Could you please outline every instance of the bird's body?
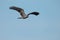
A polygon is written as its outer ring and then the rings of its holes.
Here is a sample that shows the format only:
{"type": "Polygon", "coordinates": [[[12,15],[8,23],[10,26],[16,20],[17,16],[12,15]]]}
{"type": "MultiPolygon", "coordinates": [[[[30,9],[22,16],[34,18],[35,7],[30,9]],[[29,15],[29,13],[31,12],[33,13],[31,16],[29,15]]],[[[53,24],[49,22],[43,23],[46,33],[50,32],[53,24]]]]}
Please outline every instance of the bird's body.
{"type": "Polygon", "coordinates": [[[18,7],[13,6],[9,8],[17,11],[20,13],[21,17],[17,18],[20,19],[24,19],[28,18],[30,14],[36,15],[36,16],[40,14],[37,12],[33,12],[26,15],[23,9],[18,7]]]}

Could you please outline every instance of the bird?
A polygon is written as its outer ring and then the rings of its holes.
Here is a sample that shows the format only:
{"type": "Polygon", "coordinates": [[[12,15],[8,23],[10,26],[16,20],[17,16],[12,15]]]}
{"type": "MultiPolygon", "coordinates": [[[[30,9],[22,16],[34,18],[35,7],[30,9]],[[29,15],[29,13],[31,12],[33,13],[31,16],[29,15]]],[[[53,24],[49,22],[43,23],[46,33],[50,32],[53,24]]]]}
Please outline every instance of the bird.
{"type": "Polygon", "coordinates": [[[32,12],[28,14],[25,14],[24,9],[14,6],[12,6],[8,8],[16,11],[22,16],[17,18],[20,19],[25,19],[29,17],[30,14],[31,16],[31,14],[36,16],[39,15],[39,12],[32,12]]]}

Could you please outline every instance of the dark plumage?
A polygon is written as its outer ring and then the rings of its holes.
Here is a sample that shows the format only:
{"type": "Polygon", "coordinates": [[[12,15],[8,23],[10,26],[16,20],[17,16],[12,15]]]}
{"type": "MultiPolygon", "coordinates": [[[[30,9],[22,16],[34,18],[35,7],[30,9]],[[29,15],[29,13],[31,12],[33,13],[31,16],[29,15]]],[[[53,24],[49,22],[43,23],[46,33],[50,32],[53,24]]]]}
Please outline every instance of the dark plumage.
{"type": "Polygon", "coordinates": [[[31,12],[33,13],[28,13],[31,14],[36,15],[36,16],[40,14],[37,12],[31,12]]]}
{"type": "Polygon", "coordinates": [[[9,8],[17,11],[20,13],[21,17],[18,18],[20,19],[24,19],[28,18],[30,14],[37,15],[35,16],[39,15],[39,12],[32,12],[26,15],[23,9],[18,7],[12,6],[9,8]]]}

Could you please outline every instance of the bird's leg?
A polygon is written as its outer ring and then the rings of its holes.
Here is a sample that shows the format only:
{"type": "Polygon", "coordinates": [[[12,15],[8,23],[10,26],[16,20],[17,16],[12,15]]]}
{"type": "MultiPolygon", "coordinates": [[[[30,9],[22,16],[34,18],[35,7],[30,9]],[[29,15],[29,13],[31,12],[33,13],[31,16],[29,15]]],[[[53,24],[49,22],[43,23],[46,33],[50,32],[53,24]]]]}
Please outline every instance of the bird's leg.
{"type": "Polygon", "coordinates": [[[22,17],[18,17],[17,19],[24,19],[22,17]]]}

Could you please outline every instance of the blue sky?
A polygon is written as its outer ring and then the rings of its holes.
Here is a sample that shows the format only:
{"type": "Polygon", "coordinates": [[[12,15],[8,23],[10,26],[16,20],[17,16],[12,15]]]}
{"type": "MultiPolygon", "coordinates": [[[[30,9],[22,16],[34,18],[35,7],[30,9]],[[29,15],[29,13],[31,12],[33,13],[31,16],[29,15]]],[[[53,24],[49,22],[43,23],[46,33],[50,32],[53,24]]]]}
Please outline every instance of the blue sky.
{"type": "Polygon", "coordinates": [[[0,40],[60,40],[60,0],[0,0],[0,40]],[[36,11],[40,13],[40,15],[38,16],[36,16],[30,15],[31,16],[27,19],[23,19],[25,20],[21,19],[17,19],[18,16],[19,18],[19,13],[13,10],[10,10],[9,7],[11,6],[15,6],[20,7],[24,9],[26,14],[30,13],[31,12],[36,11]]]}

